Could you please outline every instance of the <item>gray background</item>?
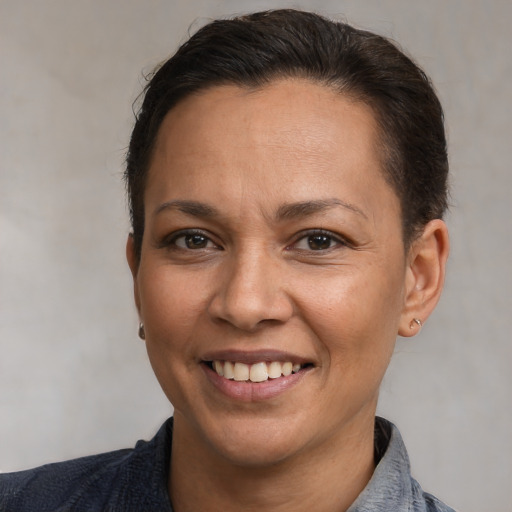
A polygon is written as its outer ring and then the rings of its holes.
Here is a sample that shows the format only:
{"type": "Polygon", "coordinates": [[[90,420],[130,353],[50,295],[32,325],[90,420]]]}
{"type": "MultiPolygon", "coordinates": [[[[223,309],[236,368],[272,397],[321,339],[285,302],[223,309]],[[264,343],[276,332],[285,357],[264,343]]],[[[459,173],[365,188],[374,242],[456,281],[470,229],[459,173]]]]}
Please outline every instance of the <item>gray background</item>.
{"type": "Polygon", "coordinates": [[[510,486],[512,482],[512,355],[510,339],[512,272],[511,199],[512,184],[511,161],[512,3],[507,0],[353,1],[136,1],[0,0],[0,471],[14,470],[56,460],[133,445],[136,438],[150,437],[171,409],[150,370],[143,345],[136,336],[137,318],[132,303],[131,280],[124,258],[124,242],[128,230],[121,178],[123,157],[132,122],[131,104],[143,85],[142,71],[147,72],[209,17],[280,6],[298,6],[340,17],[398,40],[432,76],[445,107],[451,154],[452,178],[452,211],[448,219],[452,237],[452,251],[445,293],[440,305],[418,337],[398,341],[396,354],[382,388],[380,413],[398,424],[410,451],[414,473],[424,487],[464,512],[510,512],[510,486]]]}

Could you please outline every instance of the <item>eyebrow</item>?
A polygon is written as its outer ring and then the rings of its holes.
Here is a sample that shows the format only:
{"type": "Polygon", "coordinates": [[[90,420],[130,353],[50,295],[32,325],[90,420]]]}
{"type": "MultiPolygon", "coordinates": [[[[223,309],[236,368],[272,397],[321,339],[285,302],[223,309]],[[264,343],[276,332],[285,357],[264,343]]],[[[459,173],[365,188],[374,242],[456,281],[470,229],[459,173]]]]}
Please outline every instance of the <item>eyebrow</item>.
{"type": "Polygon", "coordinates": [[[212,206],[201,202],[188,200],[171,200],[159,205],[156,209],[154,213],[155,216],[166,210],[176,210],[189,215],[199,217],[216,217],[220,216],[220,212],[212,206]]]}
{"type": "Polygon", "coordinates": [[[282,205],[277,211],[276,218],[286,220],[296,218],[305,217],[316,214],[335,207],[341,207],[362,216],[366,219],[368,219],[367,215],[360,209],[354,205],[347,203],[336,198],[332,198],[326,199],[305,201],[282,205]]]}
{"type": "MultiPolygon", "coordinates": [[[[284,204],[278,208],[275,217],[278,220],[290,220],[296,218],[307,217],[337,207],[341,207],[368,219],[367,215],[360,209],[354,205],[347,203],[336,198],[330,198],[328,199],[310,200],[284,204]]],[[[155,216],[166,210],[176,210],[195,217],[212,218],[221,217],[220,213],[215,207],[201,202],[189,200],[172,200],[159,205],[154,212],[155,216]]]]}

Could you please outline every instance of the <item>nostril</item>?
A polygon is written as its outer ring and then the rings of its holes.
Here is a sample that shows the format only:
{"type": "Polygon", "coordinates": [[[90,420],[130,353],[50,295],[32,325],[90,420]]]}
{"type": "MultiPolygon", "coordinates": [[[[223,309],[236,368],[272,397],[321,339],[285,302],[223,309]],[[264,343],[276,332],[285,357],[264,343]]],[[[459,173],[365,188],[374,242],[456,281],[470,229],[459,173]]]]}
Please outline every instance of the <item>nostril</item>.
{"type": "Polygon", "coordinates": [[[273,297],[260,297],[253,295],[248,297],[218,296],[213,299],[209,306],[209,313],[212,320],[222,323],[227,323],[239,329],[247,332],[256,330],[264,326],[268,326],[281,324],[287,321],[293,314],[293,307],[288,297],[277,294],[273,297]]]}
{"type": "Polygon", "coordinates": [[[262,324],[281,323],[289,319],[293,312],[293,307],[290,298],[281,285],[281,277],[278,273],[278,266],[265,251],[263,253],[251,243],[251,247],[240,248],[232,259],[227,259],[223,271],[219,273],[215,289],[207,306],[210,317],[216,321],[224,321],[246,332],[258,329],[262,324]]]}

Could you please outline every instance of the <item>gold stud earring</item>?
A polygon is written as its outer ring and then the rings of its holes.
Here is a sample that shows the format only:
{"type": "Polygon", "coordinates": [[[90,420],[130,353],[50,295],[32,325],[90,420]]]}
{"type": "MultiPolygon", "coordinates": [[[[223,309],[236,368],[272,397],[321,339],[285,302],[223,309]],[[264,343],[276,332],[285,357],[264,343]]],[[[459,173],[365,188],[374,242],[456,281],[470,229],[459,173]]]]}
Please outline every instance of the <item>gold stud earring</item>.
{"type": "Polygon", "coordinates": [[[420,319],[414,317],[410,324],[410,329],[414,329],[416,326],[416,324],[420,328],[422,327],[422,323],[420,319]]]}
{"type": "Polygon", "coordinates": [[[145,340],[146,337],[145,332],[144,325],[141,321],[139,324],[138,333],[138,337],[139,335],[140,339],[145,340]]]}

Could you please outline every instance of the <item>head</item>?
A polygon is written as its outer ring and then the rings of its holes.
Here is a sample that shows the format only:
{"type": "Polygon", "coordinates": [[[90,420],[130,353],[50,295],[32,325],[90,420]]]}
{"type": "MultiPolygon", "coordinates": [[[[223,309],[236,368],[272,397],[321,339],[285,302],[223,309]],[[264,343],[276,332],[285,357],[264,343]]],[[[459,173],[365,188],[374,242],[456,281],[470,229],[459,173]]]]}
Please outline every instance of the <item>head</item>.
{"type": "Polygon", "coordinates": [[[126,249],[134,278],[136,304],[145,327],[147,351],[160,384],[175,407],[176,432],[189,437],[187,444],[211,456],[243,465],[273,464],[317,450],[347,449],[342,440],[371,436],[378,389],[392,353],[397,333],[409,336],[419,331],[418,319],[424,321],[436,304],[442,285],[447,249],[446,229],[441,219],[446,203],[446,156],[441,107],[425,75],[391,43],[378,36],[307,13],[292,11],[273,11],[209,24],[192,37],[151,78],[131,139],[127,167],[133,230],[126,249]]]}
{"type": "Polygon", "coordinates": [[[340,94],[367,105],[372,109],[379,127],[379,140],[383,173],[400,200],[405,249],[430,220],[443,217],[447,204],[447,185],[448,165],[442,108],[429,80],[422,70],[390,41],[378,35],[354,28],[344,23],[332,21],[313,13],[288,10],[277,10],[212,22],[198,31],[168,60],[155,72],[145,90],[144,99],[136,120],[129,147],[125,177],[127,184],[135,249],[139,258],[144,230],[144,192],[150,160],[160,126],[167,113],[185,97],[222,84],[230,84],[249,89],[258,88],[282,78],[301,77],[328,87],[340,94]]]}

